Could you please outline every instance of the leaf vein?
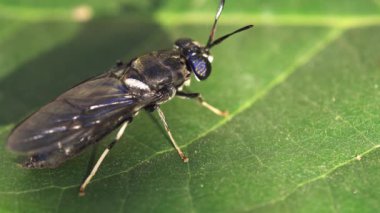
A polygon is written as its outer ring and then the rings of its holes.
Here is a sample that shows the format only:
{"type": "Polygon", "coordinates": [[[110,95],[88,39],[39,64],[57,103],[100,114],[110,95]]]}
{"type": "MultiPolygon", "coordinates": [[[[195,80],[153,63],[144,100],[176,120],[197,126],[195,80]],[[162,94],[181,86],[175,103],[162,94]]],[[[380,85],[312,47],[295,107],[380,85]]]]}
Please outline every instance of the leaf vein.
{"type": "MultiPolygon", "coordinates": [[[[281,197],[272,200],[265,203],[254,206],[246,211],[253,211],[253,210],[266,207],[271,206],[284,201],[292,195],[302,188],[315,182],[326,178],[331,174],[338,170],[339,169],[349,165],[351,163],[356,161],[358,157],[354,157],[344,162],[339,164],[326,172],[309,180],[300,183],[292,190],[288,193],[281,197]]],[[[363,157],[375,151],[380,148],[380,144],[379,144],[363,152],[363,153],[359,155],[363,157]]]]}
{"type": "MultiPolygon", "coordinates": [[[[374,146],[376,146],[376,143],[368,138],[365,134],[365,133],[361,131],[347,119],[340,115],[329,107],[325,106],[323,108],[329,112],[329,114],[333,115],[335,118],[340,120],[347,124],[357,133],[365,140],[370,143],[374,146]]],[[[312,105],[312,106],[317,107],[321,107],[323,106],[317,105],[319,104],[314,101],[313,101],[302,93],[298,92],[304,99],[304,100],[312,105]]]]}
{"type": "Polygon", "coordinates": [[[193,201],[193,196],[191,192],[191,189],[190,189],[192,177],[190,167],[190,162],[187,163],[188,179],[187,185],[186,187],[188,195],[190,207],[191,207],[191,212],[195,212],[195,209],[193,201]]]}

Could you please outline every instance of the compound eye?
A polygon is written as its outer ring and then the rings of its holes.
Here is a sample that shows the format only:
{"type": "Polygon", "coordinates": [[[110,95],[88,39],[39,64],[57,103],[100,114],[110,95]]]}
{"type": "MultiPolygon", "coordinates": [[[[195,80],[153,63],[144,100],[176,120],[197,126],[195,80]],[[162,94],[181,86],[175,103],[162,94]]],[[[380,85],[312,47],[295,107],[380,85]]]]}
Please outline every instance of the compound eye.
{"type": "Polygon", "coordinates": [[[197,55],[193,55],[189,57],[188,62],[189,65],[191,69],[194,73],[197,79],[200,80],[205,80],[210,75],[211,71],[211,65],[207,58],[197,55]]]}

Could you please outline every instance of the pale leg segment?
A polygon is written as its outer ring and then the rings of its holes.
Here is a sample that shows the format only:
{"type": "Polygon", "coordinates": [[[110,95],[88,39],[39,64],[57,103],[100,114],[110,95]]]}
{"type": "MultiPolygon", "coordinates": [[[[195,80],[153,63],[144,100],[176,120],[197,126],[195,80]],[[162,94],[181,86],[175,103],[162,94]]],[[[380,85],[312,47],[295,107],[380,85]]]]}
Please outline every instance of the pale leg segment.
{"type": "Polygon", "coordinates": [[[83,182],[80,187],[79,194],[80,196],[84,196],[85,194],[85,190],[86,186],[90,183],[91,179],[95,176],[96,173],[103,161],[110,151],[114,146],[120,139],[125,131],[126,128],[128,124],[128,122],[124,122],[121,127],[117,133],[116,138],[109,144],[100,157],[93,168],[90,173],[83,182]]]}
{"type": "Polygon", "coordinates": [[[176,94],[177,96],[190,99],[194,99],[204,107],[211,111],[215,114],[224,117],[226,117],[230,114],[226,111],[223,111],[211,105],[204,100],[200,93],[187,93],[180,91],[179,90],[176,94]]]}
{"type": "Polygon", "coordinates": [[[189,160],[184,154],[180,148],[175,141],[172,135],[167,123],[165,119],[165,117],[162,111],[158,105],[157,108],[156,108],[158,112],[159,116],[161,120],[164,125],[166,131],[174,147],[183,161],[183,162],[187,163],[189,160]]]}

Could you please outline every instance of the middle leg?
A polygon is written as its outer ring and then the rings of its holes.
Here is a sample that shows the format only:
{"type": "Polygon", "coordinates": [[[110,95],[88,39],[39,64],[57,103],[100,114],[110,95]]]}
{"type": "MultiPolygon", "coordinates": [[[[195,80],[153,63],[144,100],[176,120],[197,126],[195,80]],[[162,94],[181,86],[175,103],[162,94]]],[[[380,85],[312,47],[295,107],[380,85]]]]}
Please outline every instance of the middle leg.
{"type": "Polygon", "coordinates": [[[162,111],[158,105],[157,104],[156,108],[158,112],[159,116],[161,120],[164,125],[166,131],[174,147],[183,161],[183,162],[187,163],[189,160],[184,154],[183,152],[177,144],[174,139],[172,135],[168,125],[165,119],[165,117],[162,111]]]}
{"type": "Polygon", "coordinates": [[[177,96],[190,99],[194,99],[203,106],[211,111],[217,115],[225,117],[226,117],[230,114],[226,111],[223,111],[211,105],[204,100],[200,93],[187,93],[180,91],[179,90],[176,94],[177,96]]]}

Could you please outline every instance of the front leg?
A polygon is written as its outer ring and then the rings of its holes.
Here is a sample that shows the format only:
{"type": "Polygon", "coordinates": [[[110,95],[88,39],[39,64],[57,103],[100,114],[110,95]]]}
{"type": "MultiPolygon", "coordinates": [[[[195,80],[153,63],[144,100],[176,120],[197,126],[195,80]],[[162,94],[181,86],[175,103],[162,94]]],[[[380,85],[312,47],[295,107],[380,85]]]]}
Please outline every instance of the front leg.
{"type": "Polygon", "coordinates": [[[230,114],[226,111],[219,110],[219,109],[207,103],[203,98],[200,93],[187,93],[180,91],[179,91],[175,94],[178,96],[184,98],[192,99],[195,100],[203,106],[205,107],[217,115],[221,116],[226,117],[230,114]]]}

